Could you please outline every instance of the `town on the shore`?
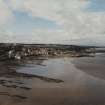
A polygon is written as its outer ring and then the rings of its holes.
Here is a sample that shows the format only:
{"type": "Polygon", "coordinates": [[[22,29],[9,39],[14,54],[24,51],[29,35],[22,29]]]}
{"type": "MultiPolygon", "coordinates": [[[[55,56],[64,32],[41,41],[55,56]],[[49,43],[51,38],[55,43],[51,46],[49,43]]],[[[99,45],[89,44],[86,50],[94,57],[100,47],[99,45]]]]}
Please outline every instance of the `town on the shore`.
{"type": "Polygon", "coordinates": [[[1,60],[10,59],[16,59],[20,60],[25,58],[26,57],[31,57],[29,56],[37,57],[41,56],[48,57],[60,57],[64,56],[69,57],[79,57],[88,56],[92,56],[94,57],[96,52],[96,48],[93,46],[82,46],[72,45],[68,45],[52,44],[27,44],[11,43],[0,43],[0,58],[1,60]]]}

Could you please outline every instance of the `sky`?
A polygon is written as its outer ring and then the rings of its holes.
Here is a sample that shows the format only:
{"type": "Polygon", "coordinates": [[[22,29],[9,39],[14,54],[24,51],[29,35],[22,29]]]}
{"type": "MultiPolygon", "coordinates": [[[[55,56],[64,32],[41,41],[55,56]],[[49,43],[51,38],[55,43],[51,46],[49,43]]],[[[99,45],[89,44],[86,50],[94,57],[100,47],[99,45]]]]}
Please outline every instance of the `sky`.
{"type": "Polygon", "coordinates": [[[69,44],[90,45],[100,45],[104,46],[105,44],[105,0],[0,0],[0,43],[4,42],[23,43],[44,43],[55,44],[53,43],[62,44],[69,44]]]}

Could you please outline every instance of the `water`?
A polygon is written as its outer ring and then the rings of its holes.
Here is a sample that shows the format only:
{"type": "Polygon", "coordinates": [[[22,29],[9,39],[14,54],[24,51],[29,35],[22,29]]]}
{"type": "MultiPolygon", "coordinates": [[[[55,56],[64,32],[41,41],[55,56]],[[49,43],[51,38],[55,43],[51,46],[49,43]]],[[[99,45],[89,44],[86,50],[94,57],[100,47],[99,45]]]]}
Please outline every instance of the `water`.
{"type": "MultiPolygon", "coordinates": [[[[36,104],[37,105],[105,105],[105,54],[97,54],[96,57],[92,57],[72,58],[58,58],[38,59],[29,59],[21,62],[21,61],[2,63],[1,66],[1,71],[0,71],[2,74],[0,78],[1,82],[0,83],[1,84],[0,91],[6,91],[9,93],[10,89],[13,95],[14,94],[18,94],[18,92],[20,96],[26,96],[26,100],[24,104],[24,102],[19,100],[20,104],[32,105],[36,104]],[[49,79],[53,79],[62,80],[63,82],[58,83],[55,81],[46,81],[49,79]],[[8,70],[5,69],[9,68],[9,73],[8,70]],[[14,88],[14,85],[18,87],[14,88]],[[3,80],[5,80],[4,82],[3,84],[3,80]],[[14,74],[15,71],[15,76],[14,74]]],[[[0,100],[0,102],[4,102],[5,104],[5,100],[0,100]]],[[[10,99],[6,101],[14,100],[12,97],[11,99],[10,99]]],[[[19,104],[15,102],[16,105],[19,104]]]]}
{"type": "MultiPolygon", "coordinates": [[[[49,58],[48,60],[44,60],[44,61],[40,63],[42,64],[36,63],[38,64],[32,64],[28,63],[24,66],[16,70],[17,72],[22,73],[31,74],[43,76],[55,78],[56,76],[56,78],[60,76],[62,76],[69,70],[66,68],[70,67],[71,64],[70,59],[66,58],[49,58]]],[[[35,61],[32,62],[39,62],[35,60],[35,61]]]]}

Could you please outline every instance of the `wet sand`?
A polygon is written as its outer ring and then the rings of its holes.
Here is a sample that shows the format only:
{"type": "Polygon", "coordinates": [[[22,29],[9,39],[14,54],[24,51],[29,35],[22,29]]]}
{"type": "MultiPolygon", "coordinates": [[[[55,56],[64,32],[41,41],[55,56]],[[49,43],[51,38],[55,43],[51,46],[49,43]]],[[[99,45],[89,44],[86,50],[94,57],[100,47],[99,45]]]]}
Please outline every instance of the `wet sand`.
{"type": "Polygon", "coordinates": [[[105,77],[104,70],[105,66],[104,65],[105,56],[103,55],[97,55],[96,57],[92,57],[92,58],[88,57],[78,58],[59,58],[39,59],[30,59],[22,61],[14,61],[0,62],[0,68],[1,66],[0,73],[0,105],[105,105],[105,80],[104,75],[105,77]],[[56,82],[59,81],[61,82],[56,82]]]}

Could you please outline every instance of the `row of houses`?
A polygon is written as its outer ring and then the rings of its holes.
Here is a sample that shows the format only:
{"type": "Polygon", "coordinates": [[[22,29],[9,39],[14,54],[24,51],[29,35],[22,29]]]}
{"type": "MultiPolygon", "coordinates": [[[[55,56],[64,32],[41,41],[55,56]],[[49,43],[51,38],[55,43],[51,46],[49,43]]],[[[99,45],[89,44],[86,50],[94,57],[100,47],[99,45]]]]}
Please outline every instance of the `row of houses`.
{"type": "Polygon", "coordinates": [[[27,46],[29,47],[25,46],[12,46],[10,50],[8,52],[8,58],[21,59],[25,57],[32,56],[78,56],[89,55],[90,53],[94,54],[95,50],[96,49],[91,48],[87,49],[82,49],[74,50],[76,49],[72,50],[68,49],[64,50],[64,48],[57,48],[49,47],[51,48],[47,47],[35,47],[27,46]]]}
{"type": "Polygon", "coordinates": [[[8,57],[10,58],[14,58],[19,59],[29,56],[59,56],[64,54],[65,53],[59,50],[44,48],[32,48],[34,49],[30,48],[21,48],[23,49],[18,51],[14,49],[9,50],[8,53],[8,57]]]}

